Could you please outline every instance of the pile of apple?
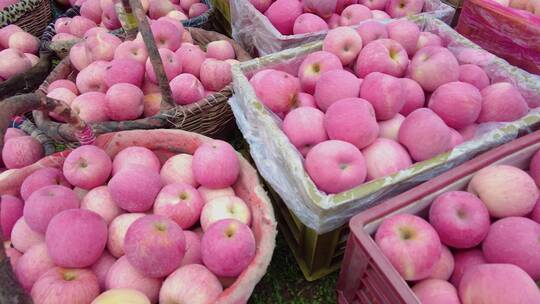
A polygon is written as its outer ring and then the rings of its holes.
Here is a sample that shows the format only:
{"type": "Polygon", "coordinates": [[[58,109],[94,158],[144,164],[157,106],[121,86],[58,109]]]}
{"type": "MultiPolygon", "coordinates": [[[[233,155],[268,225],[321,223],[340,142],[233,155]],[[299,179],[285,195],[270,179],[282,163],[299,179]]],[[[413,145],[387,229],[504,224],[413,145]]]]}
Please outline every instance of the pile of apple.
{"type": "MultiPolygon", "coordinates": [[[[59,18],[55,23],[55,28],[58,33],[70,34],[81,38],[85,31],[73,32],[67,28],[71,21],[77,19],[77,26],[80,30],[85,27],[90,27],[98,25],[111,30],[119,29],[121,26],[115,7],[115,1],[111,0],[71,0],[67,1],[61,1],[63,5],[80,6],[80,13],[83,19],[80,16],[72,18],[67,17],[59,18]]],[[[194,18],[203,14],[209,9],[207,5],[198,0],[140,0],[143,8],[149,18],[156,20],[162,18],[174,20],[180,22],[189,18],[194,18]]],[[[74,38],[66,35],[62,35],[65,39],[74,38]]]]}
{"type": "Polygon", "coordinates": [[[235,150],[226,142],[214,140],[199,147],[193,155],[177,154],[167,159],[158,154],[144,147],[134,146],[120,151],[112,161],[105,151],[95,146],[83,146],[71,152],[65,160],[62,170],[54,168],[42,168],[27,177],[20,188],[20,197],[2,195],[0,205],[0,225],[5,240],[10,240],[5,246],[19,282],[37,304],[158,303],[164,304],[183,303],[213,303],[226,287],[250,264],[256,253],[256,241],[250,227],[251,219],[250,207],[231,188],[240,174],[240,163],[235,150]],[[139,302],[128,302],[133,298],[139,302]]]}
{"type": "Polygon", "coordinates": [[[429,32],[421,32],[416,24],[406,20],[399,20],[385,25],[376,21],[368,21],[360,25],[357,30],[347,27],[340,27],[330,31],[323,42],[323,50],[309,54],[303,61],[294,75],[274,69],[261,70],[251,77],[250,82],[262,103],[283,119],[282,129],[290,141],[305,158],[305,169],[319,189],[327,193],[337,193],[356,187],[364,182],[390,175],[408,167],[414,162],[430,159],[473,137],[479,122],[509,122],[520,118],[528,112],[528,104],[517,89],[510,83],[490,83],[489,77],[479,66],[472,64],[460,64],[452,52],[442,46],[442,38],[429,32]]]}
{"type": "Polygon", "coordinates": [[[492,0],[494,1],[502,5],[502,6],[514,8],[520,10],[524,10],[529,12],[535,15],[540,16],[540,0],[492,0]]]}
{"type": "Polygon", "coordinates": [[[349,26],[358,24],[365,20],[374,19],[383,19],[398,18],[417,14],[422,11],[424,4],[424,0],[327,0],[323,1],[317,0],[248,0],[258,10],[264,14],[280,33],[284,35],[301,34],[323,31],[341,26],[349,26]]]}
{"type": "Polygon", "coordinates": [[[0,83],[18,74],[26,72],[39,61],[39,57],[35,55],[38,53],[40,44],[38,39],[34,36],[26,32],[16,25],[11,24],[0,29],[0,83]]]}
{"type": "Polygon", "coordinates": [[[13,128],[7,128],[4,138],[4,146],[2,150],[0,161],[0,165],[3,164],[8,169],[12,169],[21,168],[32,164],[41,159],[44,155],[44,150],[41,144],[38,140],[19,129],[13,128]]]}
{"type": "MultiPolygon", "coordinates": [[[[142,116],[149,117],[159,113],[162,99],[154,70],[140,33],[134,41],[122,41],[102,27],[85,27],[83,36],[84,40],[74,45],[70,51],[69,58],[73,67],[78,71],[75,82],[65,79],[52,82],[48,88],[48,96],[66,102],[85,122],[92,123],[112,120],[117,121],[133,120],[142,116]]],[[[205,51],[193,44],[189,31],[185,30],[179,21],[165,19],[151,22],[151,29],[162,60],[167,79],[169,80],[173,99],[177,105],[186,105],[196,102],[222,89],[232,81],[231,64],[235,63],[235,50],[229,42],[224,40],[214,41],[208,44],[205,51]]],[[[74,28],[80,19],[74,17],[68,27],[71,33],[75,32],[74,28]]],[[[51,113],[51,117],[61,120],[60,118],[51,113]]]]}
{"type": "Polygon", "coordinates": [[[376,242],[384,254],[402,277],[413,285],[412,289],[422,304],[473,304],[482,303],[497,304],[540,303],[540,290],[534,281],[540,281],[540,204],[538,187],[540,183],[540,151],[535,154],[530,165],[530,174],[516,167],[505,165],[496,165],[482,169],[474,174],[465,191],[449,191],[438,196],[431,204],[427,218],[429,222],[417,215],[403,214],[389,216],[380,225],[375,235],[376,242]]]}

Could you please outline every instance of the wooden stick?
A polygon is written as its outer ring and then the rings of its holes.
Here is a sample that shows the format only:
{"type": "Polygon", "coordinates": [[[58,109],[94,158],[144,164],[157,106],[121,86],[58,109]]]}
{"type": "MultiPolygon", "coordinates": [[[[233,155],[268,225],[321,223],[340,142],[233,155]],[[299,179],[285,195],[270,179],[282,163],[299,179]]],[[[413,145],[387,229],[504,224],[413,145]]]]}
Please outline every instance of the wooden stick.
{"type": "Polygon", "coordinates": [[[2,102],[0,102],[0,151],[3,146],[3,141],[4,135],[6,131],[9,126],[12,117],[16,116],[21,115],[32,110],[40,107],[41,101],[38,95],[33,93],[18,95],[6,99],[2,102]]]}
{"type": "Polygon", "coordinates": [[[134,14],[137,20],[138,26],[148,51],[149,57],[153,67],[162,95],[163,100],[172,106],[176,106],[172,98],[172,94],[167,77],[166,76],[161,58],[157,47],[154,40],[152,32],[145,13],[139,0],[129,0],[129,3],[134,14]]]}

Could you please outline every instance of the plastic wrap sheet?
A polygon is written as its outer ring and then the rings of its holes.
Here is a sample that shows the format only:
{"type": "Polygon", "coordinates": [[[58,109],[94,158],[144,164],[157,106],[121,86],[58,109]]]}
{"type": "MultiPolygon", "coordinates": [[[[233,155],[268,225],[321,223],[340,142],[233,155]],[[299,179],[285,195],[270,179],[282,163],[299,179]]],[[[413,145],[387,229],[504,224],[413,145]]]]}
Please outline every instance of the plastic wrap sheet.
{"type": "MultiPolygon", "coordinates": [[[[260,57],[266,55],[290,48],[297,47],[308,42],[319,40],[326,34],[326,31],[296,35],[282,35],[270,22],[264,15],[260,12],[247,0],[230,0],[230,5],[233,35],[234,39],[240,43],[246,50],[252,54],[257,50],[260,57]]],[[[450,24],[455,13],[455,9],[439,0],[425,0],[424,12],[419,15],[428,15],[442,20],[450,24]]]]}
{"type": "Polygon", "coordinates": [[[457,28],[459,32],[485,49],[507,60],[512,64],[519,66],[533,73],[540,74],[540,16],[536,16],[529,12],[508,7],[503,6],[491,0],[468,0],[464,2],[457,28]]]}
{"type": "MultiPolygon", "coordinates": [[[[298,67],[307,54],[320,50],[322,46],[322,42],[315,42],[303,46],[253,60],[233,67],[233,80],[236,97],[230,101],[238,125],[249,145],[251,154],[260,172],[281,197],[289,208],[304,224],[320,233],[331,231],[346,223],[353,215],[382,201],[398,194],[438,175],[473,157],[479,153],[507,142],[515,138],[520,134],[534,130],[540,125],[540,109],[531,110],[528,115],[517,121],[510,123],[490,123],[482,124],[473,139],[455,148],[432,159],[417,163],[407,169],[387,177],[371,181],[348,191],[333,195],[328,195],[318,190],[303,168],[303,158],[280,129],[281,120],[261,104],[247,78],[259,70],[270,67],[296,74],[298,67]]],[[[540,105],[540,77],[511,66],[507,62],[484,51],[440,21],[425,15],[412,18],[424,30],[438,34],[449,48],[462,63],[474,63],[482,67],[493,81],[507,81],[517,86],[520,91],[530,104],[540,105]]]]}

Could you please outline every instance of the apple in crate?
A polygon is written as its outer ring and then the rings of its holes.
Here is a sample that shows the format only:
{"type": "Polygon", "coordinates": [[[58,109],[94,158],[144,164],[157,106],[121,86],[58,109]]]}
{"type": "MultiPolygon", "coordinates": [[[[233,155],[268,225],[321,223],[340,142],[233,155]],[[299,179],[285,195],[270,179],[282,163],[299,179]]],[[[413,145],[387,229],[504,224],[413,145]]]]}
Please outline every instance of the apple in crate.
{"type": "Polygon", "coordinates": [[[21,186],[21,196],[25,201],[29,198],[32,193],[46,186],[53,185],[60,185],[64,186],[69,187],[69,184],[64,177],[61,170],[55,168],[49,167],[47,168],[43,168],[36,171],[27,177],[23,182],[21,186]]]}
{"type": "Polygon", "coordinates": [[[454,258],[450,249],[446,246],[442,245],[442,250],[441,255],[439,259],[433,268],[431,273],[429,277],[431,279],[438,279],[448,281],[452,274],[454,270],[455,264],[454,258]]]}
{"type": "Polygon", "coordinates": [[[111,178],[108,184],[109,191],[114,202],[121,208],[130,212],[144,212],[150,210],[156,197],[161,189],[162,185],[160,176],[157,172],[151,171],[144,167],[132,166],[118,172],[111,178]]]}
{"type": "Polygon", "coordinates": [[[476,249],[459,250],[454,253],[454,269],[450,278],[450,282],[458,289],[460,283],[463,276],[467,270],[472,268],[477,265],[488,264],[481,250],[474,248],[476,249]]]}
{"type": "Polygon", "coordinates": [[[362,23],[358,26],[357,31],[362,39],[362,43],[364,46],[375,40],[388,38],[388,33],[387,29],[385,25],[379,22],[373,21],[367,21],[362,23]]]}
{"type": "Polygon", "coordinates": [[[91,303],[99,294],[99,286],[97,278],[93,272],[87,269],[70,269],[54,267],[43,274],[34,285],[31,291],[31,296],[35,304],[82,304],[91,303]]]}
{"type": "Polygon", "coordinates": [[[117,304],[121,303],[138,304],[152,304],[146,295],[141,292],[134,289],[124,288],[118,288],[116,289],[110,289],[103,293],[93,300],[91,304],[117,304]]]}
{"type": "Polygon", "coordinates": [[[172,184],[177,183],[182,183],[189,184],[193,186],[197,186],[198,184],[195,179],[192,168],[193,156],[189,154],[177,154],[168,159],[163,165],[160,172],[161,180],[164,185],[172,184]]]}
{"type": "Polygon", "coordinates": [[[250,225],[251,221],[251,213],[248,206],[241,198],[234,196],[222,196],[214,199],[205,204],[200,217],[201,226],[204,232],[214,223],[223,219],[234,219],[247,225],[250,225]]]}
{"type": "Polygon", "coordinates": [[[73,150],[65,159],[63,167],[63,173],[68,182],[75,186],[88,190],[104,184],[109,177],[112,169],[112,161],[105,151],[93,145],[85,145],[73,150]]]}
{"type": "Polygon", "coordinates": [[[360,93],[360,97],[370,102],[374,109],[377,120],[387,120],[392,118],[401,110],[404,105],[403,92],[402,84],[399,78],[379,72],[374,72],[367,75],[362,83],[360,93]]]}
{"type": "Polygon", "coordinates": [[[146,63],[148,56],[148,52],[143,42],[137,41],[123,41],[115,50],[114,55],[114,59],[132,59],[137,61],[140,63],[146,63]]]}
{"type": "Polygon", "coordinates": [[[187,230],[189,231],[184,231],[184,235],[186,240],[186,249],[184,257],[182,260],[181,266],[192,264],[202,264],[201,243],[201,237],[197,233],[187,230]]]}
{"type": "Polygon", "coordinates": [[[324,112],[334,103],[342,99],[349,98],[355,98],[359,96],[361,81],[353,74],[345,70],[333,70],[323,73],[322,75],[316,83],[314,96],[318,107],[324,112]]]}
{"type": "Polygon", "coordinates": [[[153,208],[154,214],[164,216],[174,221],[183,229],[188,229],[195,224],[199,220],[203,206],[203,202],[202,198],[196,189],[192,186],[188,184],[178,183],[174,183],[163,187],[155,200],[153,208]]]}
{"type": "MultiPolygon", "coordinates": [[[[302,62],[299,68],[298,75],[301,85],[303,91],[310,94],[314,93],[316,83],[323,73],[332,70],[340,70],[344,68],[339,57],[330,52],[321,51],[317,51],[306,56],[306,57],[302,62]]],[[[264,71],[271,71],[269,70],[263,70],[260,75],[263,75],[264,71]]]]}
{"type": "Polygon", "coordinates": [[[237,153],[229,143],[219,140],[215,140],[203,144],[197,148],[193,155],[193,159],[192,166],[195,179],[200,185],[213,189],[216,189],[228,187],[235,183],[240,173],[240,164],[237,153]]]}
{"type": "Polygon", "coordinates": [[[415,15],[421,12],[424,5],[424,0],[387,0],[386,7],[385,11],[393,18],[399,18],[407,16],[415,15]]]}
{"type": "Polygon", "coordinates": [[[117,259],[112,256],[106,251],[104,251],[102,256],[91,266],[91,270],[96,274],[101,289],[104,290],[106,289],[106,278],[109,271],[112,266],[113,266],[117,259]]]}
{"type": "Polygon", "coordinates": [[[287,112],[292,104],[296,96],[300,91],[300,80],[297,78],[283,71],[271,70],[264,70],[259,72],[253,77],[251,82],[257,96],[265,106],[275,113],[287,112]]]}
{"type": "Polygon", "coordinates": [[[362,78],[373,72],[379,72],[391,75],[397,77],[401,77],[405,72],[409,63],[407,52],[398,42],[390,39],[378,39],[367,44],[360,52],[355,65],[355,74],[362,78]]]}
{"type": "Polygon", "coordinates": [[[195,304],[214,303],[222,292],[223,288],[218,278],[203,265],[193,264],[181,267],[169,276],[163,283],[159,296],[159,303],[163,304],[186,303],[195,304]]]}
{"type": "Polygon", "coordinates": [[[107,275],[106,282],[106,290],[124,288],[137,290],[145,295],[149,299],[151,303],[156,303],[158,300],[159,293],[162,283],[162,279],[146,277],[130,264],[126,256],[123,256],[117,260],[110,269],[107,275]]]}
{"type": "Polygon", "coordinates": [[[217,276],[230,277],[235,277],[241,274],[244,269],[250,264],[256,253],[256,242],[252,231],[248,226],[234,219],[224,219],[215,223],[208,228],[203,236],[201,246],[202,258],[205,265],[217,276]]]}
{"type": "Polygon", "coordinates": [[[341,63],[345,66],[353,62],[356,58],[362,48],[362,39],[358,32],[353,29],[349,27],[338,27],[338,28],[330,30],[326,36],[323,42],[323,51],[331,53],[335,55],[340,59],[341,63]]]}
{"type": "Polygon", "coordinates": [[[486,87],[490,85],[490,80],[486,73],[483,69],[476,65],[472,64],[462,64],[459,69],[459,81],[468,83],[473,85],[480,90],[482,90],[486,87]]]}
{"type": "Polygon", "coordinates": [[[29,248],[19,259],[14,269],[17,279],[26,292],[30,292],[35,282],[47,271],[55,266],[47,251],[46,243],[39,243],[29,248]]]}
{"type": "Polygon", "coordinates": [[[301,2],[297,0],[277,0],[266,10],[265,15],[279,32],[284,35],[289,35],[293,34],[293,29],[295,20],[303,13],[303,7],[301,2]]]}
{"type": "Polygon", "coordinates": [[[397,142],[393,140],[384,138],[377,138],[374,142],[362,150],[363,155],[366,161],[367,175],[368,180],[371,180],[388,176],[411,166],[412,162],[410,157],[406,150],[397,142]]]}
{"type": "Polygon", "coordinates": [[[415,284],[411,289],[422,304],[461,304],[458,294],[457,289],[451,284],[446,281],[439,279],[427,279],[415,284]]]}
{"type": "Polygon", "coordinates": [[[411,78],[419,83],[425,91],[432,92],[445,83],[457,81],[459,78],[459,65],[457,60],[455,57],[447,48],[435,46],[431,46],[420,49],[415,54],[410,63],[410,78],[411,78]]]}
{"type": "Polygon", "coordinates": [[[113,175],[121,170],[132,166],[145,167],[152,171],[159,172],[161,167],[160,162],[156,155],[149,149],[144,147],[136,146],[131,146],[133,147],[128,147],[119,152],[114,158],[113,163],[113,167],[112,171],[113,175]]]}
{"type": "Polygon", "coordinates": [[[363,5],[359,4],[352,4],[344,9],[341,14],[339,22],[340,26],[350,26],[358,24],[363,21],[373,18],[372,14],[369,8],[363,5]]]}
{"type": "Polygon", "coordinates": [[[314,14],[308,13],[304,13],[298,17],[295,21],[293,28],[293,34],[295,35],[302,34],[319,32],[328,30],[328,25],[325,20],[318,16],[314,14]]]}
{"type": "Polygon", "coordinates": [[[540,293],[536,284],[521,268],[511,264],[483,264],[471,268],[466,271],[459,285],[459,294],[462,304],[491,303],[517,304],[522,303],[540,303],[540,293]]]}
{"type": "Polygon", "coordinates": [[[526,101],[517,89],[511,83],[499,82],[486,87],[481,91],[482,97],[482,110],[478,119],[478,123],[485,122],[495,121],[500,122],[507,122],[516,120],[527,114],[528,110],[528,106],[526,101]]]}
{"type": "Polygon", "coordinates": [[[388,33],[389,38],[396,41],[402,45],[406,50],[408,55],[411,56],[415,53],[418,41],[420,35],[420,31],[419,27],[415,23],[408,20],[398,20],[390,23],[386,26],[388,33]]]}
{"type": "Polygon", "coordinates": [[[378,122],[379,128],[379,138],[385,138],[393,140],[398,141],[398,136],[401,125],[405,119],[406,118],[402,115],[398,113],[392,118],[388,120],[378,122]]]}
{"type": "Polygon", "coordinates": [[[291,142],[300,152],[304,156],[306,156],[310,149],[315,145],[328,139],[327,133],[324,126],[324,120],[325,114],[316,108],[306,107],[300,107],[289,112],[284,118],[282,127],[283,131],[287,136],[291,142]]]}
{"type": "Polygon", "coordinates": [[[383,253],[405,280],[411,281],[420,280],[429,277],[441,255],[442,249],[441,243],[436,231],[423,219],[417,216],[409,214],[399,214],[387,218],[382,222],[377,231],[375,237],[375,241],[383,253]]]}
{"type": "MultiPolygon", "coordinates": [[[[420,34],[417,42],[416,51],[417,51],[424,47],[431,46],[442,46],[442,39],[437,35],[430,32],[420,32],[420,34]]],[[[461,69],[460,71],[460,76],[461,74],[461,69]]],[[[462,81],[461,78],[460,81],[462,81]]]]}

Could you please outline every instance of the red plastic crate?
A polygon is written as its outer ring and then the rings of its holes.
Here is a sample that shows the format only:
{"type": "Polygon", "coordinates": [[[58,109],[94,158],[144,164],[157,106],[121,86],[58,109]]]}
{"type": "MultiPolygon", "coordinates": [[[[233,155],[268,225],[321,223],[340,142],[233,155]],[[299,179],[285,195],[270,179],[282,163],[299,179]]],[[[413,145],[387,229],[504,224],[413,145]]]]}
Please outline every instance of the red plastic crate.
{"type": "Polygon", "coordinates": [[[407,283],[399,274],[383,254],[375,242],[373,236],[381,222],[391,215],[404,213],[415,214],[426,218],[431,203],[436,197],[445,192],[456,190],[464,190],[472,177],[477,171],[485,167],[498,164],[512,165],[524,169],[528,168],[530,160],[536,151],[540,149],[540,131],[523,137],[485,153],[425,183],[359,214],[352,218],[349,223],[350,233],[337,287],[339,304],[367,303],[372,304],[420,304],[407,283]]]}

